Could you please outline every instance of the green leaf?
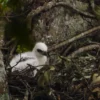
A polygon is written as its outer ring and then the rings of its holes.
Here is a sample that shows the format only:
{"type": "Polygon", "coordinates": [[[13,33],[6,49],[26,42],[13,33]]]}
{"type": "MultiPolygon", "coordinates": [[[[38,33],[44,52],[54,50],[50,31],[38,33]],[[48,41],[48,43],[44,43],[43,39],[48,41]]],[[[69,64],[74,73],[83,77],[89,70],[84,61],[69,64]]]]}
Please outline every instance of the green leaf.
{"type": "Polygon", "coordinates": [[[54,66],[50,66],[50,70],[53,71],[55,70],[55,67],[54,66]]]}
{"type": "Polygon", "coordinates": [[[0,15],[4,15],[8,12],[12,10],[7,6],[8,0],[0,0],[0,15]]]}
{"type": "Polygon", "coordinates": [[[94,12],[97,18],[100,19],[100,6],[96,5],[94,9],[94,12]]]}
{"type": "Polygon", "coordinates": [[[49,71],[45,71],[44,74],[44,76],[46,83],[49,83],[50,77],[50,72],[49,71]]]}
{"type": "Polygon", "coordinates": [[[38,86],[43,87],[44,87],[50,83],[51,77],[50,71],[46,71],[39,77],[38,82],[38,86]]]}
{"type": "Polygon", "coordinates": [[[43,84],[45,84],[44,75],[41,75],[38,79],[38,86],[42,87],[46,86],[43,84]]]}
{"type": "Polygon", "coordinates": [[[94,1],[95,0],[90,0],[90,3],[93,11],[97,18],[98,19],[100,19],[100,5],[96,5],[94,1]]]}

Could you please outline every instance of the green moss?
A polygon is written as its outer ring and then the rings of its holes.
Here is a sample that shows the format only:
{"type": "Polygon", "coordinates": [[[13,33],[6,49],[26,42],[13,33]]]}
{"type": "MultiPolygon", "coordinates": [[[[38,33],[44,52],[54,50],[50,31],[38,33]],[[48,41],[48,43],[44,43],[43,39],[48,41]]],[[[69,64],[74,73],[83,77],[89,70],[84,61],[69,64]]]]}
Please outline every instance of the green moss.
{"type": "Polygon", "coordinates": [[[9,100],[9,98],[8,93],[3,93],[5,94],[0,95],[0,100],[9,100]]]}
{"type": "Polygon", "coordinates": [[[25,52],[31,50],[33,49],[28,47],[27,47],[19,45],[18,44],[16,52],[17,51],[19,53],[25,52]]]}

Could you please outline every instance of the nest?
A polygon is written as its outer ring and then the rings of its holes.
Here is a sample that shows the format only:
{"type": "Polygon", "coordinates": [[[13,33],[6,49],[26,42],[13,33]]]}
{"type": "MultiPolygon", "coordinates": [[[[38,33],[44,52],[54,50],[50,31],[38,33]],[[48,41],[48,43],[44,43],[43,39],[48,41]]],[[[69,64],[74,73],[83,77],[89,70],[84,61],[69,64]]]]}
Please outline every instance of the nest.
{"type": "Polygon", "coordinates": [[[48,90],[50,87],[50,85],[48,85],[48,82],[45,82],[45,78],[44,73],[48,71],[49,70],[49,66],[48,68],[46,64],[44,67],[45,68],[40,69],[42,70],[37,70],[38,72],[34,78],[34,76],[33,71],[37,69],[31,66],[32,67],[28,67],[24,69],[25,70],[19,71],[9,72],[7,76],[8,76],[8,83],[9,91],[11,95],[11,98],[13,98],[12,100],[16,99],[14,98],[19,98],[23,99],[26,95],[26,92],[28,92],[28,100],[33,100],[34,96],[33,98],[34,94],[36,97],[34,98],[37,98],[37,94],[39,98],[40,98],[42,94],[42,98],[45,98],[44,96],[45,94],[46,98],[52,98],[51,97],[53,96],[48,95],[48,90]],[[41,85],[43,80],[43,83],[44,81],[45,86],[43,86],[41,85]]]}
{"type": "MultiPolygon", "coordinates": [[[[99,90],[100,84],[100,80],[98,81],[99,78],[98,67],[97,70],[94,65],[94,67],[96,70],[95,72],[91,71],[95,69],[87,70],[84,71],[83,69],[88,69],[88,67],[89,66],[92,64],[93,66],[93,60],[90,64],[90,61],[86,60],[87,61],[83,61],[83,58],[80,58],[76,59],[76,58],[71,60],[65,61],[64,60],[57,64],[53,66],[55,68],[51,68],[51,66],[44,66],[40,71],[39,69],[38,73],[34,78],[32,75],[34,68],[30,67],[29,69],[25,69],[22,71],[17,71],[8,74],[8,83],[10,92],[13,97],[24,98],[26,95],[26,91],[28,91],[28,99],[26,100],[99,100],[100,98],[99,99],[100,88],[99,90]],[[93,76],[97,76],[94,78],[97,78],[98,76],[98,79],[94,79],[96,80],[94,82],[92,78],[93,76]],[[85,77],[86,74],[89,74],[90,76],[89,78],[85,77]],[[77,79],[78,80],[73,80],[73,79],[77,79]],[[85,72],[88,71],[90,72],[85,72]],[[89,65],[87,66],[85,65],[89,65]],[[52,69],[54,70],[51,70],[52,69]],[[94,74],[95,73],[97,74],[94,74]],[[45,80],[47,81],[44,81],[45,80]],[[39,84],[40,83],[42,84],[39,84]]],[[[94,64],[95,66],[95,61],[94,60],[94,64]]],[[[14,100],[13,98],[12,100],[14,100]]]]}
{"type": "Polygon", "coordinates": [[[33,70],[31,69],[25,69],[22,71],[15,71],[11,73],[8,74],[8,83],[10,94],[15,97],[23,97],[25,94],[26,90],[30,90],[31,89],[32,91],[32,87],[33,88],[37,85],[36,80],[35,76],[34,78],[32,74],[33,72],[33,70]]]}

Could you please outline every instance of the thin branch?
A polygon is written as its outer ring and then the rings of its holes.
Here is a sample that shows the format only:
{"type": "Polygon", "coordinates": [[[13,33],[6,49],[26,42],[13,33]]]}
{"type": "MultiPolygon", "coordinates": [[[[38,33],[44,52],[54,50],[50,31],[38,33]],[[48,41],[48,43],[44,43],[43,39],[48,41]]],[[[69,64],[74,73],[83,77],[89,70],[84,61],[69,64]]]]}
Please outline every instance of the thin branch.
{"type": "Polygon", "coordinates": [[[61,44],[55,45],[50,49],[49,48],[49,52],[59,48],[65,45],[69,45],[68,44],[80,39],[87,36],[88,35],[96,33],[93,31],[100,30],[100,26],[96,26],[98,27],[95,27],[89,30],[79,34],[80,35],[74,36],[74,37],[70,39],[60,43],[61,44]]]}
{"type": "MultiPolygon", "coordinates": [[[[42,12],[47,11],[55,7],[62,6],[72,10],[81,15],[91,18],[95,18],[95,16],[87,12],[79,11],[81,10],[77,9],[70,5],[64,2],[57,2],[56,4],[55,0],[49,2],[48,3],[43,5],[43,6],[38,7],[37,9],[33,10],[28,14],[27,19],[29,23],[29,25],[31,25],[32,19],[33,18],[37,15],[41,13],[42,12]]],[[[28,27],[31,28],[31,26],[28,27]]]]}
{"type": "Polygon", "coordinates": [[[100,46],[100,45],[96,44],[92,44],[94,45],[90,45],[83,47],[82,47],[75,51],[70,55],[67,57],[72,58],[73,58],[77,55],[83,52],[85,52],[93,49],[97,49],[98,48],[99,50],[100,46]]]}
{"type": "Polygon", "coordinates": [[[31,10],[29,9],[27,10],[26,11],[19,14],[12,15],[8,15],[0,16],[0,18],[5,18],[10,21],[8,18],[12,18],[19,17],[24,15],[29,11],[31,10]]]}
{"type": "Polygon", "coordinates": [[[30,91],[26,90],[25,95],[23,100],[28,100],[29,92],[30,91]]]}
{"type": "Polygon", "coordinates": [[[70,5],[65,3],[66,2],[60,2],[56,3],[56,6],[61,6],[66,7],[70,9],[71,9],[77,13],[89,18],[95,18],[95,16],[87,12],[84,12],[70,5]]]}
{"type": "Polygon", "coordinates": [[[65,51],[64,50],[63,56],[65,56],[72,47],[72,45],[70,45],[70,47],[69,45],[65,51]]]}
{"type": "Polygon", "coordinates": [[[47,5],[40,6],[36,9],[34,11],[34,9],[29,13],[27,17],[28,19],[33,17],[39,14],[44,11],[46,11],[50,9],[57,4],[55,3],[57,2],[52,1],[46,4],[47,5]]]}
{"type": "Polygon", "coordinates": [[[15,38],[13,38],[4,45],[7,46],[14,42],[15,40],[15,38]]]}
{"type": "Polygon", "coordinates": [[[38,8],[34,10],[34,8],[27,16],[28,23],[30,30],[31,28],[32,18],[44,11],[46,11],[50,9],[57,4],[56,3],[55,1],[52,1],[48,3],[43,5],[44,6],[39,6],[38,8]]]}

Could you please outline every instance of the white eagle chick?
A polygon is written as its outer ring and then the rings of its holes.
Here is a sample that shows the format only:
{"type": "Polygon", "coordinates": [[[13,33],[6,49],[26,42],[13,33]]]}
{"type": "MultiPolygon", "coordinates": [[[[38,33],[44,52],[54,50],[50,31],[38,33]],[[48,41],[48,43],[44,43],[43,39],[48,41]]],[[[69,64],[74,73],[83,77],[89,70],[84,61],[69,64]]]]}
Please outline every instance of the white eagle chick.
{"type": "MultiPolygon", "coordinates": [[[[27,66],[28,68],[28,64],[33,66],[37,68],[39,70],[40,69],[44,66],[39,66],[41,65],[45,65],[47,61],[47,55],[46,57],[47,51],[48,49],[46,44],[42,42],[38,42],[38,44],[37,42],[32,51],[23,53],[17,55],[11,60],[10,65],[12,68],[13,66],[12,71],[12,72],[16,70],[20,71],[26,68],[27,66]]],[[[37,71],[37,70],[34,70],[34,77],[36,75],[37,71]]]]}

